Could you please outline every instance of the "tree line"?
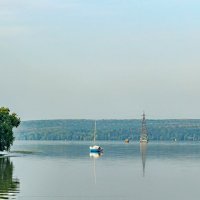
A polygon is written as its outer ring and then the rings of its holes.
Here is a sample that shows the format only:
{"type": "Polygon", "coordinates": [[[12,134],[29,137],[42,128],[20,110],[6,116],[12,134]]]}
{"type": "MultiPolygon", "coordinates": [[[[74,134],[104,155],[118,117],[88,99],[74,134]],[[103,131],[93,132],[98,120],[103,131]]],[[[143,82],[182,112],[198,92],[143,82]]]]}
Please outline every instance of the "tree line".
{"type": "MultiPolygon", "coordinates": [[[[87,141],[89,140],[93,140],[94,120],[36,120],[34,121],[22,121],[20,126],[14,132],[16,139],[21,140],[83,140],[87,141]]],[[[200,120],[176,120],[171,119],[169,120],[147,120],[146,122],[149,140],[168,141],[174,140],[183,141],[189,141],[187,140],[200,141],[200,120]]],[[[135,119],[131,120],[97,120],[97,129],[96,140],[124,140],[127,138],[134,141],[138,141],[140,136],[141,128],[141,120],[135,119]]]]}

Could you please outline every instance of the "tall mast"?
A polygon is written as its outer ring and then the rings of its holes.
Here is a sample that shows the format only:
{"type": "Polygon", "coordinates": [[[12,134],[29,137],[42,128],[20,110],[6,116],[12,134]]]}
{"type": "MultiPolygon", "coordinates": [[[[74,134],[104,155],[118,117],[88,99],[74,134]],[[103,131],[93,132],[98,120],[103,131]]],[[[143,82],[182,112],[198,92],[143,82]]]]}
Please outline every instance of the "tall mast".
{"type": "Polygon", "coordinates": [[[140,135],[141,139],[148,139],[147,131],[146,126],[145,114],[143,111],[142,120],[142,124],[141,137],[140,135]]]}
{"type": "Polygon", "coordinates": [[[95,145],[96,135],[96,121],[95,119],[94,130],[94,141],[93,139],[95,145]]]}

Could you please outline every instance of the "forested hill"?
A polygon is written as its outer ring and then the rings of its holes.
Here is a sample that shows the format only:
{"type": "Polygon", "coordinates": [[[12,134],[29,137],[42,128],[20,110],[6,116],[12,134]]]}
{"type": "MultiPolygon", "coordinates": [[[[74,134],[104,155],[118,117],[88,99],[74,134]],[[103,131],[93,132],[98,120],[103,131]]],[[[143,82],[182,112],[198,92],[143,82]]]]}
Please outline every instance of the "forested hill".
{"type": "MultiPolygon", "coordinates": [[[[15,138],[19,140],[93,140],[94,120],[36,120],[34,121],[22,121],[20,127],[14,130],[15,138]]],[[[148,120],[146,121],[149,138],[151,140],[200,140],[200,119],[196,120],[148,120]]],[[[139,138],[141,127],[141,120],[97,120],[97,131],[96,140],[123,140],[129,138],[132,140],[139,140],[139,138]]]]}

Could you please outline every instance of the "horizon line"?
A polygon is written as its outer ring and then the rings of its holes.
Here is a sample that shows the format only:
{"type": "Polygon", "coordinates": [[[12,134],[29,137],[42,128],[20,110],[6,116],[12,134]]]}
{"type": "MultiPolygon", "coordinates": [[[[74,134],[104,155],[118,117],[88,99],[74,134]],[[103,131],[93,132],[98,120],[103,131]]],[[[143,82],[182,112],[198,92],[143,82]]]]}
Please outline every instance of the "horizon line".
{"type": "MultiPolygon", "coordinates": [[[[142,118],[101,118],[97,119],[93,118],[56,118],[58,119],[54,118],[56,119],[34,119],[22,120],[22,122],[35,121],[49,121],[64,120],[81,120],[96,121],[111,120],[142,120],[142,118]]],[[[200,120],[200,118],[146,118],[146,120],[200,120]]]]}

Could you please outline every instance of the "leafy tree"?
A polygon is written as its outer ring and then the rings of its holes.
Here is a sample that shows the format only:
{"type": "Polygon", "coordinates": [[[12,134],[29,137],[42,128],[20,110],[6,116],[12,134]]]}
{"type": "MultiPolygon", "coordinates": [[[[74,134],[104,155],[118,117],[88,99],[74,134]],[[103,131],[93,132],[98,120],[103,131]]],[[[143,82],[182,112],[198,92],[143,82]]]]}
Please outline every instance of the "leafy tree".
{"type": "Polygon", "coordinates": [[[0,151],[8,150],[6,151],[8,151],[13,143],[14,139],[13,133],[13,129],[14,127],[18,127],[20,123],[20,119],[17,115],[16,113],[10,113],[10,112],[9,108],[1,107],[0,110],[0,151]]]}

